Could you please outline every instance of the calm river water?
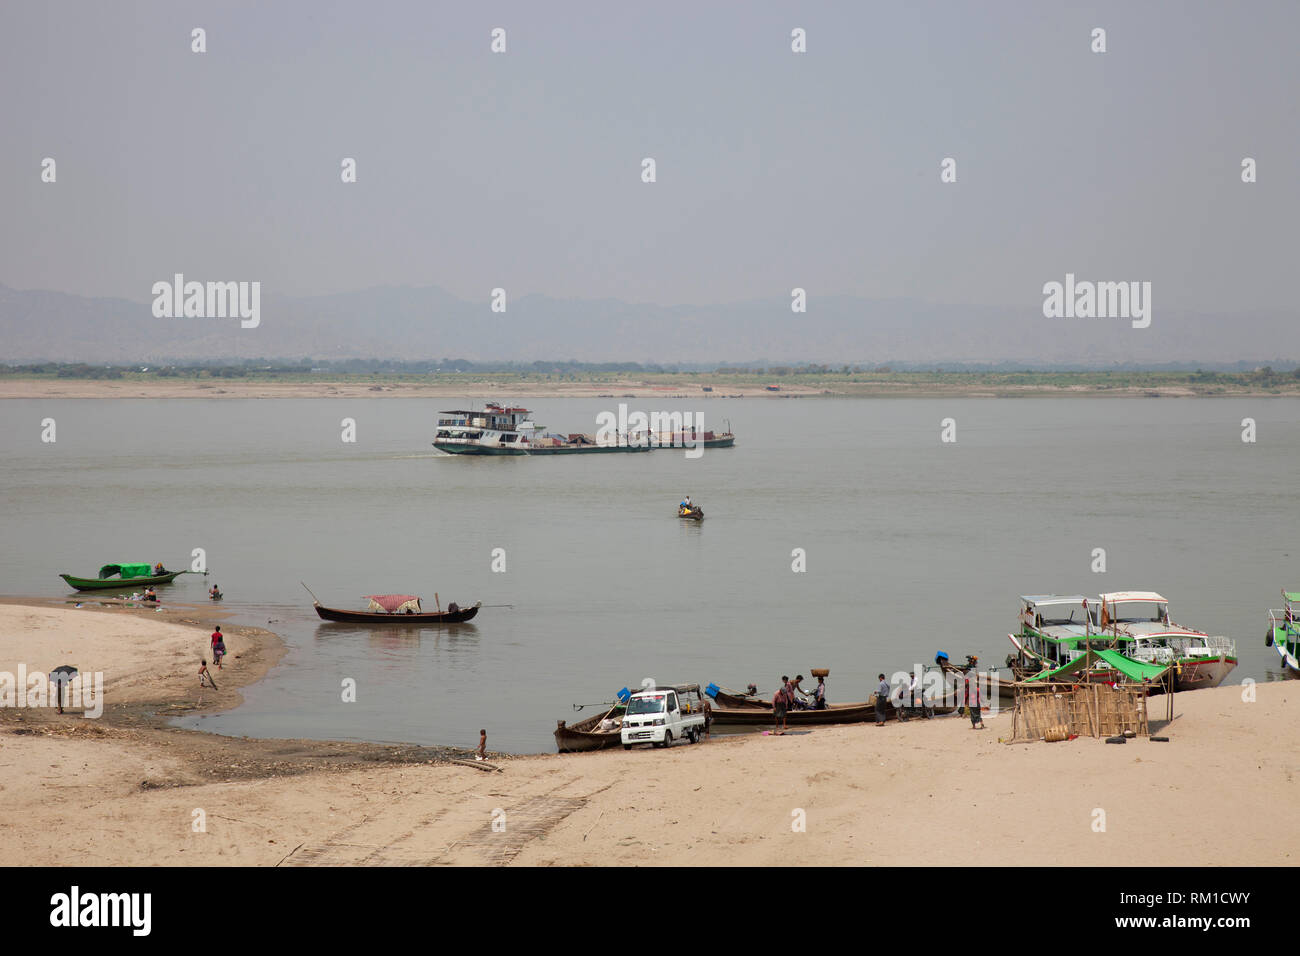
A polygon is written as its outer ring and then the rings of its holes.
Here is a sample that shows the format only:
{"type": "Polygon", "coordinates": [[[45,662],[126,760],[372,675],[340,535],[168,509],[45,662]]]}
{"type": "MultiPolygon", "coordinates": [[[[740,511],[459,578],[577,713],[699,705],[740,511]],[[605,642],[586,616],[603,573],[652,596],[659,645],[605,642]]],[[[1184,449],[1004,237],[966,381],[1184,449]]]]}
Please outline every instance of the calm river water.
{"type": "MultiPolygon", "coordinates": [[[[181,577],[163,596],[201,602],[208,583],[221,585],[227,613],[282,634],[291,651],[267,680],[246,690],[243,707],[189,724],[228,734],[474,745],[483,726],[493,750],[550,751],[556,719],[578,719],[570,704],[602,701],[642,678],[772,688],[781,674],[829,666],[831,700],[865,700],[876,675],[932,660],[937,649],[1001,663],[1022,593],[1155,589],[1169,598],[1174,621],[1237,639],[1241,664],[1228,680],[1277,678],[1274,653],[1263,646],[1267,608],[1278,606],[1280,588],[1300,589],[1300,402],[1292,400],[953,399],[889,400],[625,400],[634,411],[671,407],[702,412],[710,430],[730,419],[739,443],[689,461],[680,451],[551,458],[453,458],[431,449],[435,412],[470,400],[9,400],[0,404],[0,511],[6,546],[0,550],[0,590],[12,595],[68,594],[57,572],[91,575],[104,563],[137,560],[187,566],[192,548],[206,549],[211,578],[181,577]],[[447,602],[514,605],[482,610],[473,625],[412,631],[321,623],[300,580],[329,605],[361,608],[367,593],[413,593],[447,602]],[[687,492],[706,509],[702,525],[676,519],[675,504],[687,492]],[[41,420],[56,419],[57,442],[41,443],[41,420]],[[357,702],[341,702],[344,678],[357,680],[357,702]],[[341,419],[357,422],[356,443],[341,441],[341,419]],[[1246,417],[1257,421],[1258,441],[1240,440],[1246,417]],[[939,440],[944,418],[955,419],[956,442],[939,440]],[[791,571],[795,548],[806,553],[806,572],[791,571]],[[1092,571],[1096,548],[1105,548],[1106,573],[1092,571]],[[493,549],[504,549],[505,572],[492,571],[493,549]]],[[[595,416],[618,400],[539,399],[526,404],[554,431],[595,431],[595,416]]]]}

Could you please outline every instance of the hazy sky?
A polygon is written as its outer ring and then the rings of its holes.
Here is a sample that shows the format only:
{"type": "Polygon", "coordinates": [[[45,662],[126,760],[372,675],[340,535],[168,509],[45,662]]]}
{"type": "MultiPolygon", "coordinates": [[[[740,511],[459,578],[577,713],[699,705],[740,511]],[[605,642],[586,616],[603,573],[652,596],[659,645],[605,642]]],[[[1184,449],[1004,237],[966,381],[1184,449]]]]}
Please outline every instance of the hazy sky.
{"type": "Polygon", "coordinates": [[[1294,311],[1299,192],[1299,3],[852,2],[848,3],[334,3],[4,2],[0,18],[0,284],[149,301],[151,283],[180,271],[197,280],[261,280],[264,295],[322,294],[388,284],[434,285],[486,303],[490,290],[672,304],[746,300],[791,290],[973,304],[1041,303],[1043,283],[1072,272],[1084,279],[1152,281],[1156,308],[1219,312],[1256,308],[1294,311]],[[342,158],[356,157],[359,183],[340,182],[342,158]],[[506,29],[508,53],[489,52],[491,28],[506,29]],[[1258,183],[1241,183],[1241,159],[1258,160],[1258,183]],[[958,182],[940,183],[940,160],[955,157],[958,182]],[[191,28],[207,29],[207,53],[191,53],[191,28]],[[641,183],[641,158],[656,159],[658,183],[641,183]],[[792,28],[806,29],[808,53],[790,52],[792,28]],[[1106,28],[1107,53],[1090,52],[1092,28],[1106,28]],[[57,160],[57,184],[39,181],[45,156],[57,160]]]}

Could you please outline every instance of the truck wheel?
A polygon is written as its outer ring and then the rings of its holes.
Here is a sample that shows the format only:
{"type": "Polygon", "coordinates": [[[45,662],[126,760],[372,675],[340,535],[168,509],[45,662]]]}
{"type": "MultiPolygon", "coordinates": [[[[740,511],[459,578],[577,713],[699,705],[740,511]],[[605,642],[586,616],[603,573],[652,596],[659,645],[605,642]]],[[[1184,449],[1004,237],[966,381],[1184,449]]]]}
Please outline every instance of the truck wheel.
{"type": "Polygon", "coordinates": [[[629,744],[624,744],[622,748],[626,751],[631,749],[631,745],[629,744]]]}
{"type": "Polygon", "coordinates": [[[671,731],[666,731],[664,739],[662,746],[666,748],[671,747],[673,738],[671,731]]]}

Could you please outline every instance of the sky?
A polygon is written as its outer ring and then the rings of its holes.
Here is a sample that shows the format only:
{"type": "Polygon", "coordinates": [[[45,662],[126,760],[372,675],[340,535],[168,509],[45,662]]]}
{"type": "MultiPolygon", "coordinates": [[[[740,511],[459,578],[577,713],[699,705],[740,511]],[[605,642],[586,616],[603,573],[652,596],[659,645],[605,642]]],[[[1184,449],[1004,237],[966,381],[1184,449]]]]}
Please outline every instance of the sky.
{"type": "Polygon", "coordinates": [[[572,299],[703,305],[791,294],[913,298],[940,304],[1022,306],[1043,301],[1042,285],[1070,274],[1100,281],[1152,281],[1157,308],[1228,314],[1242,310],[1297,311],[1293,279],[1300,186],[1297,182],[1300,4],[1167,2],[620,3],[4,2],[0,18],[0,284],[149,302],[153,283],[179,272],[198,280],[260,280],[264,295],[316,296],[380,286],[435,286],[485,304],[494,288],[572,299]],[[342,158],[356,158],[357,183],[340,182],[342,158]],[[1241,182],[1242,158],[1256,159],[1258,182],[1241,182]],[[956,183],[939,181],[943,158],[956,159],[956,183]],[[192,28],[206,30],[207,53],[191,52],[192,28]],[[642,158],[655,158],[657,182],[641,182],[642,158]],[[506,30],[506,53],[491,53],[491,30],[506,30]],[[807,53],[791,52],[792,29],[806,30],[807,53]],[[1093,28],[1106,29],[1106,53],[1091,52],[1093,28]],[[43,158],[55,158],[57,182],[41,182],[43,158]]]}

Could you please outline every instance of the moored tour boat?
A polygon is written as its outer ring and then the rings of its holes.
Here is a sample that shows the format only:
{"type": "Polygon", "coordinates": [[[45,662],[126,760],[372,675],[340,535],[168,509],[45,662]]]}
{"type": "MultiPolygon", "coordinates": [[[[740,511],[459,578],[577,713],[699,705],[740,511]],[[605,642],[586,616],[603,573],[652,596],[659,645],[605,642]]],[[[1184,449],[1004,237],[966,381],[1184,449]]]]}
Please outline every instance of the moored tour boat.
{"type": "Polygon", "coordinates": [[[1097,621],[1098,607],[1084,595],[1022,595],[1018,632],[1007,636],[1017,652],[1006,659],[1015,680],[1025,680],[1038,674],[1063,667],[1090,650],[1100,650],[1133,643],[1133,638],[1126,634],[1104,635],[1100,633],[1097,621]]]}
{"type": "Polygon", "coordinates": [[[1167,600],[1158,593],[1133,591],[1102,594],[1099,622],[1101,634],[1119,639],[1130,637],[1132,642],[1118,647],[1127,658],[1143,663],[1169,666],[1174,669],[1173,686],[1178,691],[1217,687],[1237,665],[1235,641],[1174,624],[1170,620],[1167,600]]]}
{"type": "Polygon", "coordinates": [[[1272,647],[1279,655],[1283,670],[1290,676],[1300,676],[1300,592],[1288,592],[1283,590],[1284,605],[1283,609],[1269,609],[1270,626],[1266,638],[1266,646],[1272,647]]]}

